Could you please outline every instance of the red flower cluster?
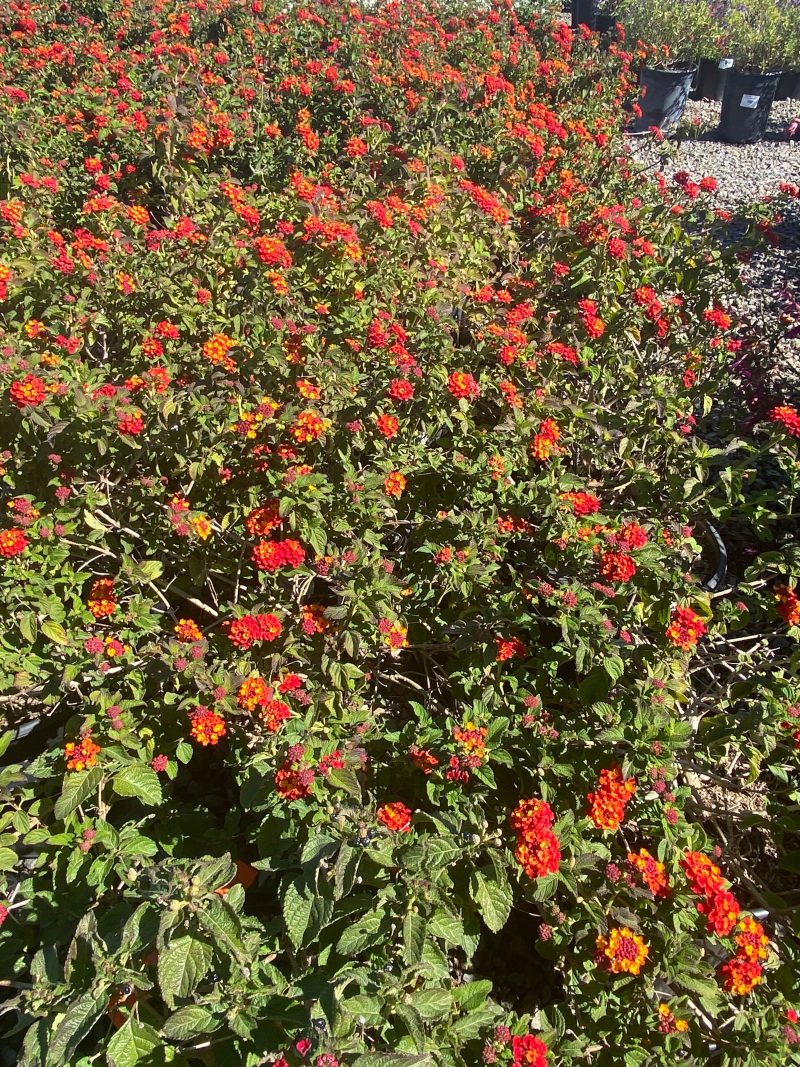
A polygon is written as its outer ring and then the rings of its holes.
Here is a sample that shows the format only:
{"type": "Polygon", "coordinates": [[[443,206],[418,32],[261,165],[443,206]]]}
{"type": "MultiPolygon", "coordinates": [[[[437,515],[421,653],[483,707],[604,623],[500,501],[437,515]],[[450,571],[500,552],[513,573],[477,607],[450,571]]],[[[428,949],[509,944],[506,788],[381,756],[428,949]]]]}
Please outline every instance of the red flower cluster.
{"type": "Polygon", "coordinates": [[[96,619],[111,616],[118,606],[114,597],[114,580],[106,577],[95,581],[91,587],[87,604],[89,610],[96,619]]]}
{"type": "Polygon", "coordinates": [[[553,419],[544,419],[540,425],[538,433],[534,435],[530,445],[530,450],[534,458],[541,462],[547,461],[553,453],[558,451],[557,443],[561,436],[561,430],[553,419]]]}
{"type": "Polygon", "coordinates": [[[26,536],[20,529],[6,529],[0,531],[0,556],[7,559],[12,558],[23,553],[28,546],[28,541],[26,536]]]}
{"type": "Polygon", "coordinates": [[[273,614],[260,613],[255,615],[246,615],[226,623],[229,638],[234,645],[244,650],[249,649],[256,642],[265,641],[270,642],[276,639],[282,633],[282,625],[280,620],[273,614]]]}
{"type": "Polygon", "coordinates": [[[495,639],[497,648],[496,657],[496,662],[504,662],[514,657],[524,657],[527,653],[527,648],[524,642],[516,636],[507,638],[499,637],[495,639]]]}
{"type": "Polygon", "coordinates": [[[288,539],[281,541],[262,540],[252,549],[252,559],[256,569],[273,573],[285,565],[294,568],[301,566],[305,558],[305,551],[297,541],[292,539],[288,539]]]}
{"type": "Polygon", "coordinates": [[[707,631],[706,625],[703,621],[692,609],[678,606],[673,611],[670,623],[665,632],[667,637],[676,647],[689,651],[695,647],[700,639],[707,631]]]}
{"type": "Polygon", "coordinates": [[[520,802],[510,816],[510,823],[516,834],[515,858],[528,876],[533,879],[557,872],[561,856],[559,842],[552,829],[554,814],[548,803],[537,798],[531,798],[520,802]]]}
{"type": "Polygon", "coordinates": [[[627,859],[629,866],[639,874],[643,882],[656,898],[661,897],[668,897],[670,893],[670,887],[665,865],[653,857],[646,848],[641,848],[638,853],[628,853],[627,859]]]}
{"type": "Polygon", "coordinates": [[[528,1034],[524,1036],[514,1036],[512,1040],[512,1067],[546,1067],[548,1051],[547,1047],[543,1041],[534,1035],[528,1034]]]}
{"type": "Polygon", "coordinates": [[[632,557],[624,553],[612,551],[606,551],[602,556],[600,562],[600,570],[603,577],[608,581],[627,582],[636,574],[637,569],[636,564],[632,557]]]}
{"type": "Polygon", "coordinates": [[[709,930],[719,936],[727,936],[734,928],[739,918],[740,906],[730,891],[726,889],[720,869],[710,858],[701,853],[690,851],[679,861],[693,893],[703,898],[697,904],[697,911],[705,915],[709,930]]]}
{"type": "Polygon", "coordinates": [[[768,413],[768,420],[781,424],[787,433],[793,436],[800,438],[800,415],[795,408],[787,405],[774,406],[768,413]]]}
{"type": "Polygon", "coordinates": [[[636,778],[623,779],[619,766],[601,770],[596,792],[588,794],[589,808],[588,815],[597,828],[610,831],[616,830],[624,819],[626,807],[636,790],[636,778]]]}
{"type": "Polygon", "coordinates": [[[800,625],[800,599],[794,589],[786,586],[776,586],[774,590],[774,594],[777,601],[777,611],[781,618],[790,626],[800,625]]]}
{"type": "Polygon", "coordinates": [[[400,801],[383,805],[377,809],[376,816],[377,820],[393,832],[401,832],[406,833],[411,830],[411,810],[400,801]]]}
{"type": "Polygon", "coordinates": [[[568,492],[560,494],[560,499],[568,503],[571,508],[574,515],[578,517],[584,517],[595,513],[600,510],[600,500],[594,495],[584,491],[568,492]]]}
{"type": "Polygon", "coordinates": [[[9,396],[12,403],[21,409],[27,406],[38,406],[43,402],[46,396],[46,389],[44,381],[36,375],[28,374],[20,381],[13,382],[9,389],[9,396]]]}
{"type": "Polygon", "coordinates": [[[472,374],[461,371],[455,371],[449,375],[447,386],[451,394],[455,397],[461,399],[475,399],[479,394],[479,387],[477,382],[472,374]]]}

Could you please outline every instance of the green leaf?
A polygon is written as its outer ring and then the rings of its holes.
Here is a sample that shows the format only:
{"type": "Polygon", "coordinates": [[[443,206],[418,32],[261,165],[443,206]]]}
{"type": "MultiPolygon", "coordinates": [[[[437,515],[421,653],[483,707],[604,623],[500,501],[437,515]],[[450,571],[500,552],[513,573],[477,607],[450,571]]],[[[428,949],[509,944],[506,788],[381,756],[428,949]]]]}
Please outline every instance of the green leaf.
{"type": "Polygon", "coordinates": [[[56,644],[69,644],[70,640],[66,631],[62,625],[52,620],[48,619],[41,624],[41,630],[43,634],[56,644]]]}
{"type": "Polygon", "coordinates": [[[305,933],[309,925],[314,901],[313,894],[307,885],[301,880],[295,880],[288,885],[283,901],[283,915],[287,933],[292,944],[296,949],[302,944],[305,933]]]}
{"type": "Polygon", "coordinates": [[[87,992],[69,1005],[64,1016],[59,1022],[48,1048],[47,1063],[53,1067],[69,1062],[76,1048],[93,1027],[103,1012],[107,999],[106,995],[98,997],[87,992]]]}
{"type": "Polygon", "coordinates": [[[167,1019],[163,1026],[163,1032],[168,1039],[176,1041],[184,1041],[209,1032],[216,1028],[217,1024],[211,1012],[207,1009],[198,1005],[187,1005],[176,1012],[167,1019]]]}
{"type": "Polygon", "coordinates": [[[424,1051],[425,1045],[425,1038],[423,1021],[415,1008],[410,1005],[399,1002],[395,1007],[395,1012],[402,1020],[418,1051],[420,1052],[424,1051]]]}
{"type": "Polygon", "coordinates": [[[353,1067],[433,1067],[434,1062],[430,1054],[410,1054],[394,1052],[371,1052],[360,1055],[353,1063],[353,1067]]]}
{"type": "Polygon", "coordinates": [[[163,1044],[156,1030],[150,1026],[130,1017],[111,1038],[106,1049],[107,1060],[109,1067],[133,1067],[142,1062],[152,1063],[151,1054],[163,1044]]]}
{"type": "Polygon", "coordinates": [[[453,1006],[453,1000],[451,994],[445,989],[423,989],[412,994],[411,997],[413,1006],[422,1018],[434,1020],[442,1018],[450,1012],[453,1006]]]}
{"type": "Polygon", "coordinates": [[[421,915],[410,909],[406,914],[403,921],[403,959],[409,965],[416,964],[421,960],[425,938],[425,920],[421,915]]]}
{"type": "Polygon", "coordinates": [[[161,784],[156,773],[149,767],[143,764],[131,764],[118,773],[112,780],[114,790],[121,796],[136,797],[146,804],[152,806],[158,806],[162,801],[162,793],[161,784]]]}
{"type": "Polygon", "coordinates": [[[158,965],[158,981],[164,1000],[170,1008],[174,1007],[176,998],[183,998],[189,996],[208,971],[212,957],[211,949],[206,943],[189,936],[184,936],[169,942],[166,950],[159,952],[158,965]]]}
{"type": "Polygon", "coordinates": [[[103,770],[96,766],[86,771],[77,773],[68,773],[65,778],[61,794],[54,807],[54,815],[57,820],[63,820],[85,801],[94,794],[103,778],[103,770]]]}
{"type": "Polygon", "coordinates": [[[471,894],[486,925],[493,932],[498,932],[506,923],[510,914],[513,897],[512,891],[508,885],[499,881],[495,871],[487,873],[480,871],[474,871],[470,880],[471,894]]]}
{"type": "Polygon", "coordinates": [[[14,869],[17,859],[16,853],[11,848],[5,847],[0,847],[0,869],[5,871],[14,869]]]}

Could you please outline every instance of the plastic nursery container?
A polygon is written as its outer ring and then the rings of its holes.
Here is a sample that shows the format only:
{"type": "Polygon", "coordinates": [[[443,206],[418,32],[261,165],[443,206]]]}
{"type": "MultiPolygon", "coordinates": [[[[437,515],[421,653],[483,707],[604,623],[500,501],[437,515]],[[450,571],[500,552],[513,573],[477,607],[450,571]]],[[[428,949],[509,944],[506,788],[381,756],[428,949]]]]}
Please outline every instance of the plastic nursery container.
{"type": "Polygon", "coordinates": [[[788,71],[781,73],[775,97],[775,101],[781,101],[789,99],[800,99],[800,71],[788,71]]]}
{"type": "Polygon", "coordinates": [[[640,75],[641,93],[638,103],[642,111],[641,117],[637,119],[633,127],[634,132],[643,132],[649,128],[656,127],[662,130],[671,130],[678,124],[684,112],[689,95],[695,69],[665,70],[644,67],[640,75]]]}
{"type": "Polygon", "coordinates": [[[723,99],[719,131],[720,138],[728,143],[741,144],[755,143],[761,140],[766,130],[780,75],[776,73],[734,71],[729,72],[723,99]]]}
{"type": "Polygon", "coordinates": [[[585,25],[592,30],[596,29],[598,13],[597,6],[597,0],[571,0],[571,25],[574,30],[580,25],[585,25]]]}
{"type": "Polygon", "coordinates": [[[733,60],[728,58],[714,59],[704,58],[700,60],[695,87],[691,95],[693,100],[703,100],[722,101],[728,73],[733,68],[733,60]]]}

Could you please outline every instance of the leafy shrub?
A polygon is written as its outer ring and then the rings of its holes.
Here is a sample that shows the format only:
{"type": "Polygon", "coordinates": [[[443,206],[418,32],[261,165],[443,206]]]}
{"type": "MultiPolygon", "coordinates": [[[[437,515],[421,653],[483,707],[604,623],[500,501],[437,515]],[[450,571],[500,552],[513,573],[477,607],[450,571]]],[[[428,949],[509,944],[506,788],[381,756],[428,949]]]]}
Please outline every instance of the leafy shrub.
{"type": "MultiPolygon", "coordinates": [[[[620,131],[631,56],[547,20],[520,22],[512,7],[237,3],[133,3],[15,6],[4,13],[2,264],[3,604],[0,674],[7,719],[0,862],[8,877],[0,942],[14,1052],[20,1065],[315,1063],[317,1067],[567,1063],[788,1062],[797,961],[785,898],[759,889],[760,869],[714,851],[718,826],[698,804],[698,774],[709,767],[736,787],[738,762],[773,781],[784,835],[797,829],[791,711],[799,699],[789,648],[798,631],[796,542],[778,535],[746,591],[706,590],[700,519],[733,511],[748,467],[771,449],[796,481],[793,409],[763,421],[763,443],[711,445],[695,431],[726,393],[728,354],[739,347],[723,302],[736,277],[735,251],[716,240],[728,218],[713,209],[713,182],[647,180],[624,153],[620,131]],[[746,622],[740,595],[770,633],[746,680],[701,688],[746,622]],[[774,914],[764,927],[750,912],[765,901],[774,914]]],[[[782,520],[763,493],[750,510],[765,537],[782,520]]]]}

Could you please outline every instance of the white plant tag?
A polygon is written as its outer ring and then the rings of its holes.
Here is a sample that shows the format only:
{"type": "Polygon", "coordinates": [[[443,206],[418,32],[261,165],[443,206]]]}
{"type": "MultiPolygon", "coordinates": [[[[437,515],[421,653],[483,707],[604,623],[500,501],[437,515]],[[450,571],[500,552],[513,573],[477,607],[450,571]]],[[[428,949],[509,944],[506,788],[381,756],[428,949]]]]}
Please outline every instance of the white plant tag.
{"type": "Polygon", "coordinates": [[[755,109],[758,105],[760,99],[760,95],[754,95],[744,94],[741,99],[740,106],[744,108],[755,109]]]}
{"type": "Polygon", "coordinates": [[[718,69],[723,70],[729,69],[733,67],[734,62],[732,58],[724,58],[719,61],[718,65],[718,69]]]}

